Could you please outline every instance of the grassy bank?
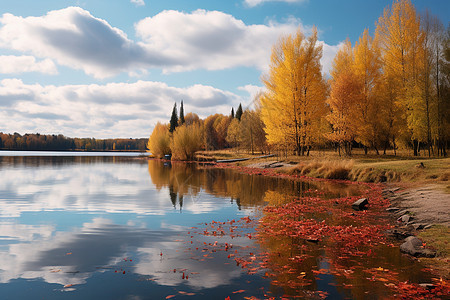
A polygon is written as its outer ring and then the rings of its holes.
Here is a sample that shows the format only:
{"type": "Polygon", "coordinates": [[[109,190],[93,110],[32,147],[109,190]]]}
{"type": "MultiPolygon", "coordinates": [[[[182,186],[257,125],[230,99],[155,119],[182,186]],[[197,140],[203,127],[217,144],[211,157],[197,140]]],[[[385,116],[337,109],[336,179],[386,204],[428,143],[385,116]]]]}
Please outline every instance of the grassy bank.
{"type": "MultiPolygon", "coordinates": [[[[372,154],[366,155],[361,151],[356,150],[351,158],[342,157],[333,151],[312,151],[310,156],[287,156],[259,159],[254,159],[238,163],[240,166],[249,166],[259,163],[276,160],[287,163],[292,167],[281,168],[279,171],[294,174],[299,174],[310,177],[332,179],[340,179],[365,182],[390,182],[414,184],[441,184],[446,191],[450,193],[450,158],[429,158],[425,156],[417,157],[413,157],[405,153],[400,152],[398,156],[390,155],[376,155],[372,154]]],[[[220,151],[210,151],[201,153],[201,157],[207,157],[215,160],[254,157],[261,155],[260,153],[252,155],[246,152],[238,152],[230,150],[222,150],[220,151]]]]}

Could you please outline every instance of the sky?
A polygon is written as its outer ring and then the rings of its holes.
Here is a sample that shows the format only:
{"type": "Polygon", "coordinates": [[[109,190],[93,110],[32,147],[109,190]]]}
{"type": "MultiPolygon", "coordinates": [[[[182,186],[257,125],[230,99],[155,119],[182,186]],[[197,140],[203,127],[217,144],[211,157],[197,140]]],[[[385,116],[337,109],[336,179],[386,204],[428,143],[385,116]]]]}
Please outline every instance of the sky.
{"type": "MultiPolygon", "coordinates": [[[[214,113],[228,114],[241,103],[244,108],[250,107],[255,94],[263,88],[261,77],[268,69],[272,47],[281,36],[294,33],[299,29],[307,36],[311,33],[313,26],[317,27],[320,43],[323,47],[322,72],[327,77],[334,57],[341,44],[348,38],[353,44],[367,27],[372,35],[376,22],[384,10],[392,1],[378,0],[175,0],[17,0],[0,2],[0,133],[21,133],[62,134],[69,137],[122,138],[148,137],[156,123],[169,121],[174,103],[183,101],[185,114],[193,111],[203,118],[214,113]]],[[[411,0],[419,12],[429,9],[447,27],[450,20],[450,0],[411,0]]]]}

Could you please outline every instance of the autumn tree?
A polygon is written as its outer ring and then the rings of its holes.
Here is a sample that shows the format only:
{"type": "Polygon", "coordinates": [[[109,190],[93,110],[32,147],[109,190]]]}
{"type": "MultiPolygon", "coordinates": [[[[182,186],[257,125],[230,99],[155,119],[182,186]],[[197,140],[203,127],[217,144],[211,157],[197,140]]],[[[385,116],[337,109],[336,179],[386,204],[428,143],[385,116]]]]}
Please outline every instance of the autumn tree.
{"type": "Polygon", "coordinates": [[[377,88],[381,82],[381,74],[382,66],[380,52],[378,45],[369,34],[367,28],[354,46],[354,60],[353,71],[359,86],[361,87],[361,97],[358,97],[353,107],[354,111],[352,115],[354,119],[356,132],[356,141],[361,143],[366,147],[372,147],[379,153],[378,149],[383,142],[384,137],[383,132],[383,124],[385,120],[382,109],[384,106],[382,99],[377,93],[377,88]]]}
{"type": "Polygon", "coordinates": [[[147,147],[151,153],[157,157],[162,158],[167,154],[167,155],[171,153],[170,146],[170,140],[169,127],[166,125],[158,122],[154,128],[152,132],[148,141],[147,147]]]}
{"type": "Polygon", "coordinates": [[[325,100],[327,93],[327,85],[322,77],[320,61],[322,54],[322,47],[317,41],[317,31],[315,27],[311,36],[307,39],[299,29],[296,34],[283,37],[273,46],[269,73],[262,77],[267,91],[262,98],[261,113],[269,143],[283,145],[295,151],[299,155],[309,154],[310,147],[321,137],[321,127],[322,119],[326,112],[325,100]]]}
{"type": "Polygon", "coordinates": [[[191,125],[196,122],[200,122],[200,119],[198,115],[194,113],[190,112],[187,115],[186,113],[185,122],[187,125],[191,125]]]}
{"type": "Polygon", "coordinates": [[[260,111],[256,110],[252,110],[246,109],[243,113],[239,127],[240,134],[241,146],[251,151],[252,155],[257,149],[261,152],[265,152],[267,145],[266,135],[264,129],[264,124],[261,119],[260,111]]]}
{"type": "Polygon", "coordinates": [[[196,122],[191,125],[187,125],[185,124],[176,128],[173,134],[173,137],[170,144],[170,148],[172,152],[172,158],[176,160],[193,160],[196,152],[202,149],[203,141],[203,130],[202,126],[200,122],[196,122]]]}
{"type": "Polygon", "coordinates": [[[228,127],[226,139],[229,144],[237,150],[239,146],[239,144],[241,140],[241,132],[240,123],[238,119],[237,118],[233,118],[230,123],[228,127]]]}
{"type": "Polygon", "coordinates": [[[409,0],[395,0],[391,8],[386,8],[377,23],[376,34],[379,39],[383,63],[383,72],[386,79],[395,90],[389,93],[396,96],[393,104],[401,107],[402,115],[398,116],[404,125],[399,127],[403,130],[399,133],[406,139],[413,140],[414,155],[418,155],[419,141],[423,138],[423,134],[421,117],[423,108],[423,99],[419,83],[419,79],[421,71],[421,59],[423,59],[423,35],[420,28],[420,19],[416,12],[415,8],[409,0]]]}
{"type": "Polygon", "coordinates": [[[341,153],[341,147],[346,155],[351,155],[351,144],[356,135],[357,129],[355,119],[356,109],[356,104],[361,102],[362,94],[362,87],[354,71],[354,58],[351,44],[348,39],[337,53],[333,61],[333,68],[331,71],[332,77],[330,81],[331,88],[330,95],[327,100],[330,110],[327,119],[332,126],[332,132],[324,134],[328,139],[338,144],[339,154],[341,153]]]}

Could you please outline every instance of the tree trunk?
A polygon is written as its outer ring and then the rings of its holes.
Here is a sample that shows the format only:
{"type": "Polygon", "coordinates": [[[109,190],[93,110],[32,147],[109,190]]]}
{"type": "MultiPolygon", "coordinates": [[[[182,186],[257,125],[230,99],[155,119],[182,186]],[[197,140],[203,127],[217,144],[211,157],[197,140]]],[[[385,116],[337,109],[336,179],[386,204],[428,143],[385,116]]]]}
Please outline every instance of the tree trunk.
{"type": "Polygon", "coordinates": [[[413,154],[414,156],[418,156],[418,144],[417,140],[413,140],[413,149],[414,153],[413,154]]]}

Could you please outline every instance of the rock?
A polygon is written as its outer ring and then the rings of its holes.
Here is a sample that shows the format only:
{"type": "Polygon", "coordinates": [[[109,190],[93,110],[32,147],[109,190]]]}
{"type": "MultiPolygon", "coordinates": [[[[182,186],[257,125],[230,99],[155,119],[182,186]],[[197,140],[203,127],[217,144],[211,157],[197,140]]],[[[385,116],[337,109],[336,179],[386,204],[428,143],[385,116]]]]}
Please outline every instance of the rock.
{"type": "Polygon", "coordinates": [[[425,225],[423,229],[426,230],[426,229],[430,229],[433,225],[432,224],[429,224],[425,225]]]}
{"type": "Polygon", "coordinates": [[[407,223],[411,221],[412,219],[412,217],[410,215],[406,214],[404,215],[403,215],[396,220],[403,223],[407,223]]]}
{"type": "Polygon", "coordinates": [[[400,210],[399,208],[395,207],[389,207],[391,208],[387,208],[386,211],[390,212],[394,212],[400,210]]]}
{"type": "Polygon", "coordinates": [[[418,238],[414,236],[410,236],[406,238],[404,243],[400,246],[400,250],[405,253],[409,254],[416,257],[434,257],[436,256],[436,252],[429,249],[424,248],[423,245],[422,241],[418,238]]]}
{"type": "Polygon", "coordinates": [[[396,229],[393,230],[388,232],[388,233],[392,234],[395,238],[399,240],[403,240],[408,237],[411,236],[411,233],[407,231],[400,231],[396,229]]]}
{"type": "Polygon", "coordinates": [[[423,228],[427,225],[425,224],[414,224],[413,226],[415,231],[416,230],[420,230],[425,229],[423,228]]]}
{"type": "Polygon", "coordinates": [[[430,290],[435,288],[435,285],[430,283],[422,283],[418,285],[426,289],[430,290]]]}
{"type": "Polygon", "coordinates": [[[368,202],[367,198],[361,198],[352,204],[352,208],[356,210],[363,210],[367,209],[366,206],[367,204],[368,206],[368,202]]]}
{"type": "Polygon", "coordinates": [[[318,240],[320,239],[310,238],[305,240],[308,242],[315,243],[316,244],[320,242],[320,240],[318,240]]]}
{"type": "Polygon", "coordinates": [[[404,214],[409,214],[409,211],[407,210],[403,210],[401,211],[397,211],[395,214],[399,216],[406,215],[404,214]]]}
{"type": "Polygon", "coordinates": [[[422,169],[426,167],[424,165],[423,162],[420,162],[420,163],[416,165],[416,168],[421,168],[422,169]]]}

